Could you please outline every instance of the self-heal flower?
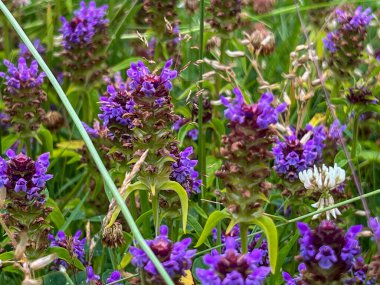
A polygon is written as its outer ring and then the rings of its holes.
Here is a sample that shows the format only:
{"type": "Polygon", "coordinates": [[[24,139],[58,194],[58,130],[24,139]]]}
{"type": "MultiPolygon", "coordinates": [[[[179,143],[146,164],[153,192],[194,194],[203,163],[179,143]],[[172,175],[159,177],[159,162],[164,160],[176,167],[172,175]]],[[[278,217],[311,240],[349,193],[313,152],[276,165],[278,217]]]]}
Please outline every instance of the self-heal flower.
{"type": "Polygon", "coordinates": [[[262,251],[259,249],[255,249],[246,254],[240,253],[237,248],[237,244],[234,238],[230,237],[226,239],[226,248],[224,253],[220,254],[214,249],[210,254],[206,254],[203,259],[205,264],[210,268],[206,269],[197,268],[196,273],[203,285],[223,285],[232,284],[263,285],[267,276],[270,274],[270,268],[266,266],[260,266],[260,262],[262,261],[262,251]]]}
{"type": "Polygon", "coordinates": [[[86,268],[86,272],[87,276],[86,281],[87,284],[92,284],[90,283],[96,282],[100,280],[100,276],[95,274],[95,273],[92,266],[87,266],[86,268]]]}
{"type": "Polygon", "coordinates": [[[41,257],[48,245],[48,234],[50,230],[50,226],[47,217],[53,209],[45,205],[46,199],[46,182],[54,177],[47,173],[49,165],[49,153],[41,154],[35,161],[23,153],[16,154],[11,148],[6,153],[8,160],[0,158],[0,186],[5,188],[7,197],[5,204],[6,213],[2,214],[5,223],[9,228],[12,234],[17,238],[21,234],[26,234],[26,247],[25,252],[27,257],[33,260],[41,257]]]}
{"type": "MultiPolygon", "coordinates": [[[[27,60],[33,59],[33,57],[31,53],[27,47],[24,43],[20,43],[19,46],[19,56],[24,58],[27,60]]],[[[42,44],[40,40],[41,39],[36,39],[33,43],[33,45],[36,49],[40,55],[44,55],[46,51],[45,47],[42,44]]]]}
{"type": "Polygon", "coordinates": [[[45,204],[45,196],[41,193],[44,189],[47,181],[54,177],[50,174],[46,174],[49,163],[49,152],[42,155],[35,161],[22,153],[16,155],[14,151],[10,149],[6,153],[10,160],[7,161],[0,157],[0,185],[2,185],[6,188],[8,193],[12,191],[18,193],[17,196],[24,195],[26,200],[33,201],[40,204],[45,204]]]}
{"type": "Polygon", "coordinates": [[[79,46],[83,43],[89,43],[92,39],[98,30],[104,28],[108,21],[105,17],[107,10],[108,6],[104,5],[98,8],[96,5],[95,1],[91,1],[87,7],[86,3],[83,0],[80,4],[81,8],[74,12],[74,17],[71,21],[67,21],[65,17],[61,17],[62,25],[60,31],[63,36],[63,44],[66,49],[71,49],[79,46]]]}
{"type": "Polygon", "coordinates": [[[200,191],[201,180],[197,178],[199,175],[195,168],[199,160],[193,160],[189,158],[193,153],[193,148],[188,146],[184,151],[180,152],[179,158],[176,162],[172,164],[171,169],[172,170],[170,176],[171,179],[176,181],[183,186],[189,196],[194,193],[199,193],[200,191]]]}
{"type": "MultiPolygon", "coordinates": [[[[191,269],[192,259],[196,251],[194,250],[188,250],[191,240],[190,238],[186,238],[182,241],[173,243],[168,237],[168,230],[167,226],[160,226],[160,234],[153,240],[147,240],[146,242],[155,254],[172,279],[174,283],[178,282],[185,274],[185,270],[191,269]]],[[[151,260],[149,259],[144,251],[135,247],[131,247],[129,252],[133,255],[132,264],[142,270],[142,278],[144,278],[145,284],[165,284],[151,260]]]]}
{"type": "Polygon", "coordinates": [[[338,22],[338,26],[336,30],[328,33],[326,38],[323,39],[324,46],[327,51],[328,63],[331,69],[339,76],[347,76],[360,62],[361,54],[364,49],[364,43],[366,36],[368,27],[372,19],[372,13],[370,7],[364,10],[360,5],[353,13],[348,10],[336,9],[336,14],[338,22]]]}
{"type": "Polygon", "coordinates": [[[276,107],[272,106],[274,99],[273,94],[269,93],[263,94],[257,103],[247,104],[244,100],[243,95],[239,89],[235,87],[234,91],[236,98],[230,102],[227,98],[221,97],[222,103],[226,106],[225,115],[229,120],[230,134],[222,136],[222,145],[220,152],[225,160],[220,170],[216,174],[223,182],[226,187],[226,190],[221,198],[224,204],[228,209],[236,218],[240,216],[247,217],[252,215],[260,210],[260,205],[264,201],[258,197],[266,195],[271,185],[264,180],[270,175],[269,162],[273,156],[270,150],[272,144],[276,138],[274,130],[271,125],[277,123],[278,117],[281,112],[285,111],[286,104],[282,103],[276,107]]]}
{"type": "Polygon", "coordinates": [[[7,72],[0,72],[0,77],[5,78],[5,83],[6,87],[3,95],[3,99],[6,107],[5,112],[9,117],[2,122],[10,123],[15,131],[20,134],[21,138],[33,137],[33,132],[37,130],[44,119],[45,113],[44,109],[42,107],[42,103],[48,99],[45,93],[41,88],[45,77],[45,72],[39,72],[37,61],[33,60],[29,65],[24,57],[20,57],[16,66],[7,60],[4,60],[4,64],[7,68],[7,72]]]}
{"type": "Polygon", "coordinates": [[[338,284],[353,284],[344,282],[357,272],[357,264],[361,259],[360,255],[361,251],[356,235],[360,232],[362,227],[360,225],[352,226],[346,233],[334,223],[330,221],[323,221],[313,230],[305,223],[300,222],[297,224],[300,234],[299,242],[300,246],[300,255],[298,259],[303,262],[299,269],[300,274],[293,278],[288,274],[282,274],[287,285],[319,284],[317,282],[323,282],[327,284],[332,284],[335,282],[338,284]]]}
{"type": "Polygon", "coordinates": [[[324,147],[324,143],[326,136],[323,126],[313,127],[308,124],[304,130],[299,130],[297,134],[295,130],[292,131],[292,135],[286,136],[284,141],[278,139],[272,150],[275,157],[274,166],[275,171],[289,181],[294,183],[298,178],[298,173],[306,169],[311,167],[321,158],[321,154],[324,147]]]}
{"type": "Polygon", "coordinates": [[[62,36],[62,44],[63,48],[61,57],[64,58],[63,65],[65,70],[64,75],[72,81],[81,83],[90,84],[94,86],[105,72],[106,67],[104,63],[106,56],[104,52],[104,47],[108,45],[109,41],[108,34],[108,20],[106,16],[108,5],[97,7],[95,1],[90,1],[88,5],[83,1],[81,1],[79,10],[74,11],[74,15],[71,20],[61,17],[62,25],[60,29],[62,36]]]}
{"type": "MultiPolygon", "coordinates": [[[[85,251],[84,247],[86,243],[86,238],[81,239],[82,231],[78,230],[74,236],[68,236],[62,231],[58,231],[56,237],[49,233],[50,247],[61,247],[67,249],[71,256],[76,258],[84,264],[85,258],[85,251]]],[[[58,258],[55,262],[57,266],[61,265],[67,268],[68,266],[67,262],[58,258]]]]}

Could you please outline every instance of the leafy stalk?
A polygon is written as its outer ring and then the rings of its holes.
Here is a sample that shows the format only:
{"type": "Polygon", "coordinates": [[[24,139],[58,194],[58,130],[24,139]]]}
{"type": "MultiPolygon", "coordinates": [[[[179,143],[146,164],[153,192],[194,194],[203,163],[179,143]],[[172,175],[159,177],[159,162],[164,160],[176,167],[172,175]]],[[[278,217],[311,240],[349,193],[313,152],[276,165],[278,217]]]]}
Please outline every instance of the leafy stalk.
{"type": "Polygon", "coordinates": [[[59,83],[34,46],[13,16],[1,0],[0,1],[0,9],[13,27],[46,74],[57,93],[70,116],[76,126],[88,149],[94,161],[106,184],[111,191],[117,203],[118,203],[125,218],[137,242],[154,264],[159,273],[160,273],[167,284],[174,285],[174,284],[170,277],[161,263],[146,243],[133,219],[133,218],[123,199],[119,193],[116,186],[104,165],[90,138],[83,126],[80,119],[73,108],[59,83]]]}
{"type": "MultiPolygon", "coordinates": [[[[203,115],[204,111],[203,100],[203,94],[201,91],[198,98],[198,128],[199,132],[198,147],[199,171],[202,182],[201,189],[201,195],[203,199],[205,198],[206,184],[206,155],[205,134],[203,128],[203,115]]],[[[204,23],[204,11],[205,7],[204,4],[204,0],[200,0],[200,27],[199,38],[200,36],[199,43],[199,59],[203,59],[204,23]]],[[[199,68],[199,79],[200,81],[199,86],[202,91],[203,85],[202,81],[203,75],[203,63],[200,63],[199,68]]]]}

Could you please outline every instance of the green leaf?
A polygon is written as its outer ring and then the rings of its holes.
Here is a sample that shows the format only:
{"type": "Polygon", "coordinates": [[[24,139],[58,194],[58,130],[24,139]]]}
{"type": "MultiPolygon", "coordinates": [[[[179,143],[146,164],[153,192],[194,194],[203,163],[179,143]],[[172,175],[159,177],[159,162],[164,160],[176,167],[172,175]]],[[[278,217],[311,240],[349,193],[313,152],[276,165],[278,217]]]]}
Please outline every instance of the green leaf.
{"type": "Polygon", "coordinates": [[[80,270],[83,271],[87,270],[85,268],[85,267],[78,258],[76,258],[70,255],[69,251],[67,249],[60,247],[51,247],[47,250],[48,252],[48,254],[55,253],[57,254],[57,257],[64,260],[68,263],[74,266],[80,270]]]}
{"type": "Polygon", "coordinates": [[[61,229],[63,231],[64,231],[68,228],[72,221],[76,218],[79,213],[80,210],[88,196],[90,192],[88,190],[86,193],[80,201],[74,210],[64,224],[61,229]]]}
{"type": "Polygon", "coordinates": [[[2,148],[1,150],[3,154],[6,150],[7,150],[18,140],[19,136],[15,134],[10,134],[6,136],[1,138],[1,144],[2,148]]]}
{"type": "MultiPolygon", "coordinates": [[[[201,236],[203,229],[202,227],[194,216],[190,215],[189,215],[188,219],[189,225],[193,228],[196,233],[197,238],[199,238],[201,236]]],[[[209,248],[210,246],[209,241],[206,239],[205,243],[209,248]]]]}
{"type": "Polygon", "coordinates": [[[12,251],[8,251],[10,252],[7,252],[0,254],[0,261],[2,261],[2,262],[10,260],[14,258],[14,252],[12,251]]]}
{"type": "Polygon", "coordinates": [[[231,220],[228,226],[227,225],[226,234],[229,234],[230,232],[237,223],[238,225],[238,220],[234,219],[231,219],[231,220]]]}
{"type": "Polygon", "coordinates": [[[188,205],[189,201],[188,199],[188,195],[186,191],[178,182],[174,181],[167,181],[162,184],[159,189],[161,190],[165,190],[174,191],[176,192],[180,200],[181,204],[182,215],[183,231],[186,232],[187,219],[188,215],[188,205]]]}
{"type": "Polygon", "coordinates": [[[202,233],[195,247],[198,247],[204,243],[211,232],[213,228],[215,228],[220,221],[226,218],[230,218],[230,214],[229,213],[225,211],[221,211],[217,210],[212,213],[207,220],[202,233]]]}
{"type": "Polygon", "coordinates": [[[61,229],[65,223],[65,219],[62,213],[57,204],[53,199],[49,198],[46,203],[46,206],[50,207],[53,209],[51,213],[48,216],[49,219],[54,223],[56,227],[61,229]]]}
{"type": "MultiPolygon", "coordinates": [[[[124,201],[127,199],[130,194],[137,190],[148,190],[147,188],[142,182],[138,181],[136,183],[130,184],[125,193],[122,197],[123,197],[124,201]]],[[[107,226],[106,226],[107,228],[113,225],[113,224],[116,220],[121,210],[119,206],[117,206],[107,226]]]]}
{"type": "Polygon", "coordinates": [[[259,226],[264,232],[265,233],[268,245],[269,257],[270,265],[272,273],[274,274],[276,270],[276,267],[278,255],[278,236],[277,229],[272,219],[266,216],[261,216],[261,217],[253,219],[253,223],[259,226]]]}
{"type": "Polygon", "coordinates": [[[287,242],[286,243],[284,247],[282,247],[280,251],[279,251],[276,268],[276,272],[275,279],[277,280],[281,280],[281,274],[280,270],[282,267],[284,263],[286,258],[290,251],[291,250],[298,239],[299,235],[299,234],[298,230],[291,239],[287,242]]]}

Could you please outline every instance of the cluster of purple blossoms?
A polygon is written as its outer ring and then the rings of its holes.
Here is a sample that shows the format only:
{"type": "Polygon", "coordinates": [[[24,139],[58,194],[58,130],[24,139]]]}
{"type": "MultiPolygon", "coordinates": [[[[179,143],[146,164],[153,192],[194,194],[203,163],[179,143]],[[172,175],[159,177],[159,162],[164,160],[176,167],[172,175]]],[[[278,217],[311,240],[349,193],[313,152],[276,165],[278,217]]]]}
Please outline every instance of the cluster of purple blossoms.
{"type": "MultiPolygon", "coordinates": [[[[74,236],[68,236],[62,231],[58,231],[56,237],[50,233],[48,237],[50,241],[50,247],[58,247],[65,248],[72,256],[76,258],[83,263],[85,262],[85,250],[86,238],[80,239],[81,235],[82,235],[82,231],[78,230],[74,236]]],[[[68,265],[66,261],[60,259],[56,259],[55,263],[57,267],[61,266],[68,267],[68,265]]]]}
{"type": "MultiPolygon", "coordinates": [[[[94,283],[97,285],[103,285],[102,281],[101,283],[100,280],[100,276],[96,274],[95,273],[92,266],[87,266],[86,269],[87,276],[86,283],[89,284],[94,283]]],[[[107,284],[115,282],[123,278],[120,272],[118,271],[113,271],[109,277],[107,278],[106,283],[107,284]]],[[[113,285],[122,285],[122,283],[116,283],[113,285]]]]}
{"type": "Polygon", "coordinates": [[[277,123],[278,117],[279,114],[285,111],[286,107],[285,103],[280,104],[279,106],[275,108],[271,105],[274,99],[273,94],[269,93],[264,93],[259,100],[257,104],[248,105],[245,103],[243,95],[239,89],[236,88],[233,90],[236,97],[231,103],[225,96],[221,96],[221,101],[227,108],[224,113],[227,119],[228,119],[232,122],[239,124],[243,124],[245,120],[256,119],[252,121],[254,121],[257,126],[251,126],[253,127],[257,127],[261,129],[265,129],[269,127],[269,125],[277,123]]]}
{"type": "MultiPolygon", "coordinates": [[[[177,77],[177,70],[171,70],[170,68],[172,65],[173,61],[169,59],[165,64],[159,76],[150,73],[149,69],[146,67],[142,61],[140,61],[136,64],[132,62],[130,69],[127,70],[127,74],[132,80],[129,85],[131,91],[136,91],[140,92],[145,96],[150,97],[154,95],[160,98],[158,91],[163,88],[163,93],[172,90],[172,83],[171,81],[177,77]]],[[[155,101],[157,105],[161,105],[159,98],[155,101]]]]}
{"type": "MultiPolygon", "coordinates": [[[[351,31],[356,32],[360,28],[367,27],[372,19],[372,13],[370,7],[363,11],[363,7],[359,6],[355,11],[353,15],[347,11],[339,9],[336,10],[336,13],[338,21],[342,26],[345,31],[351,31]]],[[[333,53],[338,52],[339,36],[338,31],[336,32],[329,32],[326,38],[323,39],[324,44],[326,49],[333,53]]]]}
{"type": "MultiPolygon", "coordinates": [[[[269,266],[268,244],[265,238],[264,237],[263,239],[261,234],[256,234],[253,239],[248,245],[248,251],[250,252],[255,249],[260,249],[262,252],[262,259],[258,264],[260,265],[269,266]]],[[[221,241],[224,245],[225,244],[227,239],[231,238],[235,239],[236,244],[236,248],[239,250],[241,246],[241,244],[239,240],[240,236],[240,229],[239,225],[235,225],[230,231],[227,235],[225,232],[221,234],[221,241]]],[[[218,241],[217,240],[217,230],[215,227],[212,231],[212,237],[214,242],[218,241]]],[[[225,252],[225,248],[223,246],[222,250],[223,254],[225,252]]],[[[249,231],[248,234],[250,234],[249,231]]]]}
{"type": "Polygon", "coordinates": [[[323,125],[314,128],[310,125],[307,125],[305,130],[299,130],[298,135],[294,129],[292,135],[285,137],[285,141],[278,140],[273,149],[273,153],[275,157],[274,166],[275,171],[291,182],[298,181],[298,173],[313,166],[317,160],[321,157],[321,153],[324,147],[324,142],[326,138],[326,134],[323,125]]]}
{"type": "MultiPolygon", "coordinates": [[[[186,238],[182,241],[173,243],[168,237],[168,230],[167,226],[160,226],[160,235],[153,240],[147,240],[146,242],[158,258],[169,275],[176,284],[185,274],[185,270],[189,270],[192,265],[192,259],[196,251],[197,250],[188,250],[191,240],[190,238],[186,238]]],[[[153,284],[160,285],[165,283],[153,264],[144,251],[135,247],[131,247],[129,252],[133,255],[132,264],[141,270],[142,270],[142,276],[145,280],[144,284],[153,284]]]]}
{"type": "Polygon", "coordinates": [[[116,89],[114,85],[107,85],[107,95],[100,97],[100,109],[102,112],[99,116],[105,126],[108,127],[113,124],[117,124],[127,128],[131,130],[134,126],[132,119],[127,116],[128,115],[133,114],[135,106],[134,100],[128,93],[126,84],[120,82],[116,89]]]}
{"type": "MultiPolygon", "coordinates": [[[[19,56],[24,58],[27,60],[33,59],[33,57],[31,53],[27,47],[24,43],[20,43],[19,46],[19,56]]],[[[45,47],[42,44],[40,40],[41,39],[36,39],[33,43],[34,46],[40,55],[44,55],[46,51],[45,47]]]]}
{"type": "Polygon", "coordinates": [[[199,160],[193,160],[189,158],[193,153],[193,147],[187,147],[186,149],[180,152],[178,160],[172,164],[171,169],[170,179],[176,181],[183,186],[189,196],[194,193],[199,193],[200,191],[201,180],[198,178],[199,174],[194,168],[197,164],[199,160]]]}
{"type": "Polygon", "coordinates": [[[329,53],[328,63],[332,66],[333,70],[340,75],[346,75],[359,64],[362,51],[364,50],[364,41],[367,33],[367,29],[372,18],[371,8],[364,10],[360,5],[352,14],[347,7],[346,10],[337,9],[336,11],[337,19],[339,24],[337,29],[333,32],[329,32],[323,40],[325,48],[329,53]]]}
{"type": "Polygon", "coordinates": [[[69,50],[77,47],[83,44],[87,44],[91,42],[94,36],[102,29],[107,26],[108,20],[105,18],[107,11],[108,6],[104,5],[98,8],[97,9],[95,1],[91,1],[87,7],[86,3],[83,0],[80,4],[81,8],[74,12],[74,17],[71,21],[67,21],[65,17],[61,17],[62,25],[60,31],[63,36],[63,44],[64,48],[69,50]]]}
{"type": "Polygon", "coordinates": [[[364,284],[366,278],[362,256],[360,256],[361,250],[359,243],[357,239],[357,235],[362,229],[361,225],[352,226],[346,233],[333,222],[325,220],[321,222],[319,226],[313,230],[305,223],[298,223],[298,228],[301,236],[299,240],[300,248],[300,254],[299,258],[302,262],[299,267],[300,274],[293,279],[286,271],[282,274],[287,285],[312,284],[317,281],[322,282],[344,282],[341,284],[364,284]],[[354,280],[359,283],[351,283],[354,280]]]}
{"type": "Polygon", "coordinates": [[[43,82],[45,77],[46,76],[44,72],[39,73],[38,65],[37,61],[33,60],[30,65],[30,67],[28,67],[25,57],[20,57],[18,61],[18,65],[16,66],[7,60],[4,60],[4,64],[8,69],[7,74],[0,72],[0,77],[6,78],[6,84],[10,93],[12,94],[15,93],[15,89],[22,89],[26,88],[27,89],[36,87],[41,86],[43,82]]]}
{"type": "Polygon", "coordinates": [[[369,223],[369,225],[373,233],[375,240],[380,243],[380,225],[377,219],[375,218],[370,218],[369,223]]]}
{"type": "Polygon", "coordinates": [[[132,62],[130,69],[127,70],[127,74],[131,81],[128,85],[119,80],[114,84],[108,85],[106,95],[100,98],[101,109],[102,113],[99,117],[107,128],[111,125],[120,125],[129,129],[133,129],[136,125],[141,123],[141,120],[136,120],[135,108],[136,104],[135,100],[142,99],[132,95],[136,95],[144,97],[154,97],[155,99],[154,104],[156,108],[162,108],[168,101],[167,94],[172,88],[171,80],[177,77],[177,71],[171,70],[172,60],[169,60],[165,65],[160,75],[151,74],[148,68],[140,61],[136,64],[132,62]]]}
{"type": "Polygon", "coordinates": [[[35,162],[29,157],[20,152],[17,156],[13,150],[9,149],[6,154],[10,160],[7,161],[0,157],[0,187],[4,187],[9,191],[13,191],[20,194],[20,193],[25,194],[26,199],[30,201],[35,201],[41,205],[45,203],[45,196],[41,193],[45,188],[46,182],[54,176],[50,174],[46,174],[49,163],[49,153],[45,153],[39,156],[35,162]]]}
{"type": "Polygon", "coordinates": [[[202,269],[198,268],[195,272],[203,285],[220,285],[235,284],[256,285],[260,285],[264,284],[266,278],[270,272],[270,268],[267,266],[261,266],[263,251],[259,249],[254,249],[250,252],[246,254],[241,254],[237,249],[237,244],[234,238],[230,237],[226,239],[226,248],[224,253],[220,254],[215,249],[209,254],[205,255],[203,259],[205,264],[209,266],[209,269],[202,269]]]}

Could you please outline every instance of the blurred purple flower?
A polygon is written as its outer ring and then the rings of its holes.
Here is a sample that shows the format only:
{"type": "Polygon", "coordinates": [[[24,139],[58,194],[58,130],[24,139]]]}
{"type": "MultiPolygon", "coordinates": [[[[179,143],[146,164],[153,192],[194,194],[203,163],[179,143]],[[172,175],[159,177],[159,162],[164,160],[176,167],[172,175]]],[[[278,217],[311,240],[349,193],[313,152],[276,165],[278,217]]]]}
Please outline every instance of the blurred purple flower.
{"type": "Polygon", "coordinates": [[[95,1],[91,1],[87,6],[83,0],[80,4],[80,9],[74,12],[74,17],[71,21],[67,21],[65,17],[61,17],[62,27],[59,29],[63,36],[63,44],[64,48],[68,50],[73,49],[77,47],[84,43],[86,44],[91,42],[94,36],[102,29],[107,25],[108,19],[105,18],[107,11],[108,6],[106,5],[97,8],[95,1]]]}
{"type": "Polygon", "coordinates": [[[20,57],[18,61],[18,65],[16,66],[7,60],[4,60],[4,64],[8,69],[7,73],[0,72],[0,77],[6,78],[6,84],[9,89],[9,92],[13,94],[16,91],[13,89],[24,89],[33,88],[42,85],[45,75],[44,71],[39,73],[38,65],[37,61],[33,60],[29,68],[24,57],[20,57]]]}
{"type": "MultiPolygon", "coordinates": [[[[24,43],[20,43],[19,46],[19,56],[24,58],[27,60],[33,59],[34,58],[33,56],[27,47],[24,43]]],[[[34,48],[35,47],[39,54],[43,56],[45,54],[46,50],[44,46],[41,43],[40,39],[36,39],[33,43],[34,48]]]]}
{"type": "MultiPolygon", "coordinates": [[[[50,241],[50,247],[61,247],[66,249],[72,256],[76,258],[83,263],[85,262],[85,249],[84,249],[86,242],[86,238],[80,239],[81,235],[82,235],[82,231],[78,230],[74,236],[68,236],[62,231],[58,231],[56,237],[50,233],[48,237],[50,241]]],[[[61,265],[67,268],[68,266],[67,262],[58,258],[55,262],[57,266],[61,265]]]]}

